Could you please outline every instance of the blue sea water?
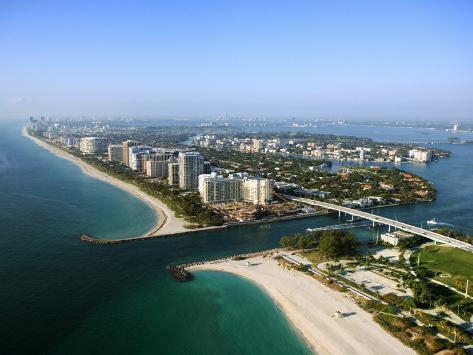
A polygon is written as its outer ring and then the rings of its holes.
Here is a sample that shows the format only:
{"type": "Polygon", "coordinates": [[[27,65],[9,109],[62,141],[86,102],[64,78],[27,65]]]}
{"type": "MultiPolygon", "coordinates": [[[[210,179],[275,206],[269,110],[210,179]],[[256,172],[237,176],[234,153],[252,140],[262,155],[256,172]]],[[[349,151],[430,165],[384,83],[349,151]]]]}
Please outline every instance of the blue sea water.
{"type": "MultiPolygon", "coordinates": [[[[12,354],[33,353],[148,354],[152,353],[173,354],[210,354],[231,353],[267,354],[309,353],[307,348],[268,296],[252,283],[234,276],[215,272],[199,272],[194,282],[180,283],[172,279],[165,270],[167,264],[213,258],[275,247],[282,235],[303,231],[307,228],[336,223],[336,217],[326,216],[264,225],[240,227],[212,233],[204,232],[173,238],[110,246],[97,246],[81,242],[77,237],[84,231],[100,237],[139,235],[151,227],[157,218],[147,206],[126,193],[86,175],[70,162],[60,159],[21,136],[20,123],[0,123],[0,295],[0,353],[12,354]]],[[[403,169],[410,170],[434,182],[439,192],[437,200],[431,203],[380,209],[381,214],[418,225],[433,217],[473,234],[473,170],[471,145],[446,145],[453,152],[451,157],[429,165],[402,165],[403,169]]],[[[356,232],[362,238],[367,238],[369,231],[362,229],[356,232]]],[[[390,130],[385,128],[383,138],[389,141],[390,130]]]]}

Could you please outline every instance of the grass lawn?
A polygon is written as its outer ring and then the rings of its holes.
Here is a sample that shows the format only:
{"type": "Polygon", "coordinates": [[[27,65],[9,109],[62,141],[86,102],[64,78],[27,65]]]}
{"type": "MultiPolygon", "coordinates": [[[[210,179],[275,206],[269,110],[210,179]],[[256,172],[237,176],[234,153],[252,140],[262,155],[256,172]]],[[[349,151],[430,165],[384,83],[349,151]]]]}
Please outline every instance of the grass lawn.
{"type": "Polygon", "coordinates": [[[315,267],[318,263],[320,263],[325,261],[329,261],[329,259],[324,258],[317,250],[313,249],[314,250],[300,252],[300,254],[306,258],[311,262],[312,262],[315,267]]]}
{"type": "MultiPolygon", "coordinates": [[[[464,293],[466,285],[466,280],[469,279],[469,287],[468,294],[473,296],[473,254],[456,248],[440,246],[428,246],[421,249],[420,262],[420,266],[430,272],[432,278],[457,289],[464,293]]],[[[464,319],[469,320],[473,313],[473,300],[466,298],[459,294],[453,292],[442,286],[434,286],[436,293],[444,296],[447,301],[448,307],[464,319]]],[[[411,257],[411,264],[416,266],[417,262],[418,253],[414,253],[411,257]]]]}
{"type": "MultiPolygon", "coordinates": [[[[420,262],[420,266],[436,273],[434,279],[454,287],[464,293],[466,286],[466,280],[469,279],[469,295],[473,295],[473,254],[457,248],[438,246],[428,246],[421,249],[420,262]]],[[[416,265],[418,253],[412,256],[411,262],[416,265]]]]}

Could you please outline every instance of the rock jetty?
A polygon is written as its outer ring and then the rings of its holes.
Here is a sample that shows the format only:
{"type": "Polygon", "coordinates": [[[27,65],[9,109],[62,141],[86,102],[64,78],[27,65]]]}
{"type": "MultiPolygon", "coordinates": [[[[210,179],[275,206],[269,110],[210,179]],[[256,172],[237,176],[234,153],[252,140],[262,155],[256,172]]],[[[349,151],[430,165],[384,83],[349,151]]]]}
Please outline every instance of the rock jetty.
{"type": "Polygon", "coordinates": [[[169,266],[168,269],[171,275],[176,279],[180,281],[189,281],[193,280],[194,276],[183,267],[179,265],[174,265],[176,266],[169,266]]]}

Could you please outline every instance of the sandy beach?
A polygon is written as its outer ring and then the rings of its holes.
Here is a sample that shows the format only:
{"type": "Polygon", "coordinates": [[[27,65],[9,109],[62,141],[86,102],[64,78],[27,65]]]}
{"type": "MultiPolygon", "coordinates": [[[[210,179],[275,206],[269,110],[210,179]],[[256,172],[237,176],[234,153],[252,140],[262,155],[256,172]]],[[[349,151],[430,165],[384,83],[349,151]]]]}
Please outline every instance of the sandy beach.
{"type": "Polygon", "coordinates": [[[184,226],[187,224],[183,219],[177,218],[172,210],[171,210],[160,200],[150,196],[142,191],[134,185],[125,182],[100,171],[94,167],[86,163],[80,159],[58,148],[30,135],[26,132],[26,128],[23,128],[22,135],[31,139],[37,144],[53,153],[59,157],[70,161],[77,165],[88,175],[113,185],[129,193],[138,198],[150,206],[155,212],[157,216],[157,222],[150,231],[141,236],[129,236],[132,238],[136,238],[150,237],[180,233],[188,231],[184,226]]]}
{"type": "Polygon", "coordinates": [[[230,260],[221,262],[207,263],[189,267],[189,271],[207,270],[229,272],[249,279],[261,287],[269,294],[306,341],[314,352],[321,354],[415,354],[415,352],[387,333],[373,320],[371,315],[359,307],[345,295],[322,285],[308,275],[292,270],[287,270],[278,265],[277,261],[267,257],[260,256],[240,261],[230,260]],[[331,317],[337,310],[345,314],[343,318],[331,317]],[[251,262],[249,267],[246,262],[251,262]]]}

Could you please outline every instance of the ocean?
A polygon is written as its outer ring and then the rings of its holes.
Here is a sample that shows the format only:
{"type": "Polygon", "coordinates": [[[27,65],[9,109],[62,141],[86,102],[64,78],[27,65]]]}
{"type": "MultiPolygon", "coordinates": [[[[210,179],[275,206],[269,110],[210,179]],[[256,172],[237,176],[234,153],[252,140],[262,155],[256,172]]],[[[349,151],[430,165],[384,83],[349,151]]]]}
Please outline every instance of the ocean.
{"type": "MultiPolygon", "coordinates": [[[[80,242],[79,235],[84,232],[103,238],[139,235],[154,226],[156,217],[148,206],[127,193],[88,176],[72,163],[57,157],[21,135],[21,122],[1,122],[0,127],[0,286],[0,354],[47,353],[132,354],[238,354],[306,354],[310,351],[271,299],[253,283],[235,276],[216,272],[199,272],[193,282],[181,283],[171,278],[165,267],[171,263],[188,262],[274,248],[282,235],[303,231],[307,228],[337,223],[336,217],[324,216],[263,225],[239,227],[217,232],[203,232],[172,238],[117,245],[99,246],[80,242]]],[[[451,157],[429,165],[403,164],[401,168],[412,171],[432,181],[439,191],[437,200],[431,203],[392,207],[379,210],[383,215],[419,225],[432,217],[473,234],[473,165],[471,160],[473,145],[447,145],[443,148],[453,151],[451,157]]],[[[379,139],[389,140],[393,130],[385,128],[375,132],[379,139]]],[[[368,229],[360,229],[355,231],[362,240],[370,237],[368,229]]]]}

